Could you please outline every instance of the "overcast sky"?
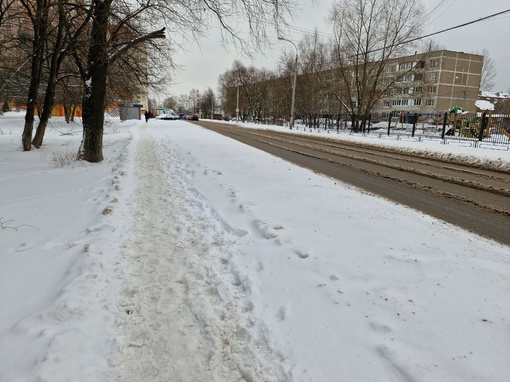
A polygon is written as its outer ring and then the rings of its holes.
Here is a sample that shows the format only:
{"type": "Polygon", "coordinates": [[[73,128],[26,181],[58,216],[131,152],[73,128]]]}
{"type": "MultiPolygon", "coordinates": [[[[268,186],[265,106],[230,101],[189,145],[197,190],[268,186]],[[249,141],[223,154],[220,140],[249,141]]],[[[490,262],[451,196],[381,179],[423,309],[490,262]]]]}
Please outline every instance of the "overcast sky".
{"type": "MultiPolygon", "coordinates": [[[[188,51],[177,55],[175,59],[178,64],[183,66],[183,70],[176,74],[176,83],[170,87],[167,95],[175,95],[188,94],[191,89],[198,89],[201,93],[209,87],[216,92],[220,75],[231,68],[234,60],[238,59],[245,65],[274,70],[283,49],[294,49],[290,44],[276,39],[273,48],[266,49],[265,56],[259,55],[253,60],[239,54],[233,49],[228,50],[221,45],[219,31],[212,30],[207,36],[200,41],[200,45],[190,45],[188,51]]],[[[450,50],[473,53],[480,52],[485,48],[489,49],[490,56],[495,62],[497,70],[496,85],[493,91],[508,91],[510,87],[510,52],[508,40],[510,36],[510,13],[490,20],[476,23],[459,29],[434,36],[433,38],[450,50]]],[[[423,0],[428,12],[437,9],[431,16],[429,23],[424,26],[423,35],[432,33],[506,10],[510,8],[510,0],[423,0]]],[[[324,37],[331,36],[333,30],[326,20],[334,0],[299,0],[302,10],[296,14],[296,19],[294,23],[296,27],[288,38],[297,44],[303,38],[305,33],[317,27],[324,37]]]]}

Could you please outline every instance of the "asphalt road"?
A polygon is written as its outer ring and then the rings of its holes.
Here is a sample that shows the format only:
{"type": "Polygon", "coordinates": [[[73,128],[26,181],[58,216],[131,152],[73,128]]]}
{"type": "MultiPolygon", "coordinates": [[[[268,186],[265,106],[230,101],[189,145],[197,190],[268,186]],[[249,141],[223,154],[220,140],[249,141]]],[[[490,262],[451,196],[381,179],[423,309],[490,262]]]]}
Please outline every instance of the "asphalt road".
{"type": "Polygon", "coordinates": [[[222,124],[198,120],[196,124],[272,154],[288,161],[347,183],[369,192],[407,206],[506,245],[510,245],[510,171],[506,169],[477,166],[453,160],[446,161],[417,153],[403,152],[380,147],[342,142],[316,137],[264,130],[248,129],[229,124],[222,124]]]}

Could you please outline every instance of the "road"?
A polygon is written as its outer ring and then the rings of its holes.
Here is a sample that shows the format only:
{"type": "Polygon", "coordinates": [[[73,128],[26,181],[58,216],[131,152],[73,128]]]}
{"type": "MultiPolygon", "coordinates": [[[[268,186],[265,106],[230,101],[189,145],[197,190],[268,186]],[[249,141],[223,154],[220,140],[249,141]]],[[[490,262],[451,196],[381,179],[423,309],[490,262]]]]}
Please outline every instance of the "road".
{"type": "Polygon", "coordinates": [[[396,150],[322,138],[274,131],[242,128],[235,125],[204,121],[199,121],[194,123],[259,149],[316,172],[321,173],[393,201],[407,206],[506,245],[510,245],[510,172],[495,168],[477,166],[452,159],[447,162],[422,153],[400,152],[396,150]]]}

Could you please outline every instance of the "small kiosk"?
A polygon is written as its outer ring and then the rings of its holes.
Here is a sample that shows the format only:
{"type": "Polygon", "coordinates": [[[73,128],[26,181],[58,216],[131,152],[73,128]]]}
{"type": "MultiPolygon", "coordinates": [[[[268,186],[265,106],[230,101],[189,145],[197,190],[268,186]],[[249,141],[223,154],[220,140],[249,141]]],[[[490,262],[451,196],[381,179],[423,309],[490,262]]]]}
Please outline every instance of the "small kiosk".
{"type": "Polygon", "coordinates": [[[134,119],[141,120],[141,110],[144,106],[142,104],[134,103],[125,103],[119,105],[119,111],[120,119],[121,121],[130,120],[134,119]]]}

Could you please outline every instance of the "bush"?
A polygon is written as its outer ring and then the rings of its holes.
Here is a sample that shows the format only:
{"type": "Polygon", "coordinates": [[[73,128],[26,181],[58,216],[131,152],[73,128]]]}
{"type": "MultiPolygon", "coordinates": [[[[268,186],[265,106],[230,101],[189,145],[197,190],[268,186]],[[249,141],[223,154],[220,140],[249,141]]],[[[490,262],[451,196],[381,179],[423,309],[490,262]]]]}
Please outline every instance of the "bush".
{"type": "Polygon", "coordinates": [[[67,151],[65,152],[54,152],[53,155],[53,160],[55,167],[64,167],[68,166],[73,162],[77,160],[77,153],[73,151],[67,151]]]}

